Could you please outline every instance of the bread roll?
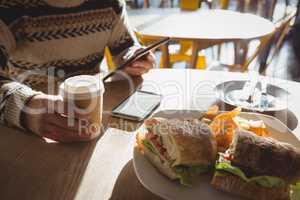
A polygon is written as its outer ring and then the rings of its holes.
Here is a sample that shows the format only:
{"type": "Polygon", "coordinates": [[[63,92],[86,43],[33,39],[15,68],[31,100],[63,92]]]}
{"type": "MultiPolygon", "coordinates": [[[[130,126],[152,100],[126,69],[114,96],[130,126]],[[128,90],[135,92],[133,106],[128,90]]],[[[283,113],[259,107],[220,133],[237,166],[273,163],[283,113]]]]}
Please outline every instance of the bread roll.
{"type": "Polygon", "coordinates": [[[243,197],[250,200],[289,200],[289,189],[288,185],[283,186],[285,187],[268,188],[262,187],[253,182],[246,182],[237,176],[225,173],[227,174],[223,176],[219,176],[215,175],[211,183],[213,187],[219,190],[230,193],[231,194],[243,197]]]}
{"type": "Polygon", "coordinates": [[[280,142],[271,138],[261,137],[254,134],[250,132],[242,130],[236,131],[234,139],[230,149],[233,156],[232,165],[255,172],[255,175],[265,175],[279,177],[283,179],[288,182],[294,182],[299,181],[300,177],[300,151],[296,148],[289,144],[280,142]]]}

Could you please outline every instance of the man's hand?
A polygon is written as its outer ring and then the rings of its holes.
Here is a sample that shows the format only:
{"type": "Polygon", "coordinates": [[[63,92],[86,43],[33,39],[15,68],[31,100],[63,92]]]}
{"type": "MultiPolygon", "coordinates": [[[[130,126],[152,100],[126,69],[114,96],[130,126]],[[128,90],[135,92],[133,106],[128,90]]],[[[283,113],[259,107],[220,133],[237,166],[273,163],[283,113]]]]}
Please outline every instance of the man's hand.
{"type": "Polygon", "coordinates": [[[98,136],[100,133],[88,133],[86,129],[81,129],[80,121],[83,120],[88,123],[89,117],[86,115],[75,115],[76,119],[72,119],[72,125],[69,124],[68,117],[65,113],[64,108],[63,100],[60,96],[46,95],[43,94],[35,96],[28,102],[24,111],[24,122],[28,129],[37,135],[58,141],[63,142],[88,141],[98,136]]]}
{"type": "Polygon", "coordinates": [[[135,76],[139,76],[146,73],[151,69],[154,67],[155,63],[155,59],[153,54],[151,53],[150,53],[135,61],[129,65],[125,67],[124,72],[125,72],[130,75],[135,76]]]}

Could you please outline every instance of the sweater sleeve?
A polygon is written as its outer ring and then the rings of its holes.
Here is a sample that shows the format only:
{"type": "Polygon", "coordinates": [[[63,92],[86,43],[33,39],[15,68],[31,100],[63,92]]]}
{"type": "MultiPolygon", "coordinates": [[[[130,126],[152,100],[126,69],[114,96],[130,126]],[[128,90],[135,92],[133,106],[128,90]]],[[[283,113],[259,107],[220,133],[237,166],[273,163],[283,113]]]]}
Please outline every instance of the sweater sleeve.
{"type": "Polygon", "coordinates": [[[35,91],[34,91],[29,87],[23,84],[13,80],[9,78],[8,71],[8,61],[9,55],[16,47],[16,43],[15,39],[13,35],[6,24],[0,19],[0,122],[12,126],[23,128],[20,122],[20,117],[25,104],[28,100],[30,98],[34,95],[40,93],[35,91]]]}
{"type": "Polygon", "coordinates": [[[141,46],[138,42],[136,37],[133,31],[130,26],[126,9],[126,5],[125,5],[124,1],[120,1],[119,9],[120,11],[116,13],[118,15],[117,16],[114,23],[108,46],[113,57],[113,59],[114,63],[118,66],[122,61],[123,56],[127,54],[128,53],[132,54],[133,53],[137,50],[141,48],[141,46]]]}

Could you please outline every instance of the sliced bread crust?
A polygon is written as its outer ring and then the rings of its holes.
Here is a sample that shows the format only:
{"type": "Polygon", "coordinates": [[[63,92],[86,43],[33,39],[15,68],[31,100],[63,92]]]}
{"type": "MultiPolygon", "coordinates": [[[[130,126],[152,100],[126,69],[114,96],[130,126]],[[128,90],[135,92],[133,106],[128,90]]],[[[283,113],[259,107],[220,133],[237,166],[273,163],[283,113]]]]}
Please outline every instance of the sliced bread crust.
{"type": "Polygon", "coordinates": [[[233,157],[232,164],[239,167],[245,167],[255,172],[259,175],[264,175],[280,177],[289,183],[293,183],[298,181],[300,177],[300,150],[287,143],[283,143],[271,138],[263,137],[258,136],[250,132],[242,130],[236,131],[232,146],[233,157]]]}
{"type": "Polygon", "coordinates": [[[175,119],[169,119],[165,120],[153,118],[149,120],[146,124],[148,124],[148,131],[160,136],[167,151],[173,161],[174,159],[173,166],[182,165],[212,165],[215,163],[217,154],[217,145],[214,137],[209,126],[199,120],[175,119]]]}

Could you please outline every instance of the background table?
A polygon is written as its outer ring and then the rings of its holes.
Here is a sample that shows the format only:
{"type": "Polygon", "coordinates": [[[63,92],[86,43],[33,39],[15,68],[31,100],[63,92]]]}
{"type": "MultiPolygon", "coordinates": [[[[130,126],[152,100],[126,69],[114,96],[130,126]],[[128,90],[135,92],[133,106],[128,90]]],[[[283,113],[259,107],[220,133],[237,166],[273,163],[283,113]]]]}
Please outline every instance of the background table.
{"type": "MultiPolygon", "coordinates": [[[[149,11],[140,10],[130,13],[130,20],[134,27],[136,27],[140,33],[148,38],[157,39],[164,37],[170,37],[171,39],[179,41],[184,40],[192,41],[193,43],[192,51],[191,68],[195,68],[199,50],[218,44],[231,41],[247,40],[265,37],[273,33],[275,28],[272,22],[261,17],[250,14],[245,14],[227,10],[203,10],[192,12],[181,11],[178,9],[167,9],[166,15],[159,12],[155,12],[151,15],[149,11]],[[148,17],[149,21],[139,17],[143,13],[148,17]],[[151,24],[146,22],[151,21],[151,24]],[[145,24],[150,24],[146,26],[145,24]]],[[[168,53],[166,47],[163,55],[164,61],[164,66],[169,66],[168,53]]]]}
{"type": "Polygon", "coordinates": [[[130,26],[140,31],[145,28],[149,26],[151,26],[151,24],[156,23],[166,17],[172,14],[175,14],[180,12],[180,9],[176,8],[165,8],[161,9],[155,8],[149,8],[147,9],[134,9],[128,10],[128,14],[129,18],[130,26]]]}
{"type": "MultiPolygon", "coordinates": [[[[32,134],[1,126],[0,131],[0,200],[10,199],[39,200],[50,200],[54,199],[61,200],[78,199],[99,200],[114,199],[129,200],[135,199],[154,200],[159,198],[145,189],[139,182],[134,172],[132,161],[132,154],[135,136],[134,134],[140,125],[111,117],[110,113],[111,109],[128,96],[130,85],[123,81],[107,83],[104,102],[104,123],[106,127],[105,133],[99,140],[86,143],[67,144],[48,143],[32,134]]],[[[143,89],[161,93],[165,96],[161,105],[163,109],[189,109],[206,110],[211,104],[219,103],[215,97],[213,89],[216,84],[230,80],[243,80],[247,78],[246,74],[191,70],[177,70],[166,69],[162,70],[153,70],[141,79],[135,79],[131,87],[142,84],[143,89]]],[[[277,117],[288,124],[300,139],[300,126],[296,123],[300,116],[299,92],[300,84],[278,79],[269,79],[270,82],[286,89],[292,94],[287,100],[289,112],[274,113],[277,117]]],[[[223,110],[228,108],[220,106],[223,110]]]]}

